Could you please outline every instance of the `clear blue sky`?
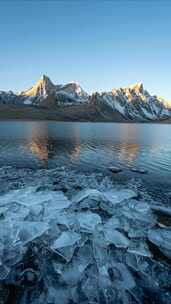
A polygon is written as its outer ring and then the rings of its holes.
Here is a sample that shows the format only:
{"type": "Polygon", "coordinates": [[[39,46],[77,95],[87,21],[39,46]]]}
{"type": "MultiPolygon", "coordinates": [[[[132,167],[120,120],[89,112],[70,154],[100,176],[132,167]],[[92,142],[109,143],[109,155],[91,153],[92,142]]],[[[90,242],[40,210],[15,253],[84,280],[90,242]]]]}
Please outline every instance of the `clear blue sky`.
{"type": "Polygon", "coordinates": [[[28,88],[43,74],[47,74],[56,83],[66,83],[72,80],[78,80],[84,89],[90,92],[96,90],[108,90],[114,87],[119,87],[142,81],[149,91],[163,96],[171,101],[171,1],[164,0],[108,1],[99,0],[55,1],[35,1],[0,0],[0,90],[22,90],[28,88]]]}

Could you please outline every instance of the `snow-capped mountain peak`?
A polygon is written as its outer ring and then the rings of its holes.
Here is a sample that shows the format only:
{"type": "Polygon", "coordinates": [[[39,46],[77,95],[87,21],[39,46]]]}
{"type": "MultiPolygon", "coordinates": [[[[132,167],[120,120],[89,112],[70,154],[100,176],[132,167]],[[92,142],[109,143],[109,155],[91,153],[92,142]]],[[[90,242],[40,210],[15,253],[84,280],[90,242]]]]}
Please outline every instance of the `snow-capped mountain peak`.
{"type": "Polygon", "coordinates": [[[77,81],[73,81],[66,84],[54,84],[47,75],[42,75],[42,77],[29,89],[20,93],[16,94],[12,92],[6,92],[0,91],[0,104],[23,106],[35,106],[39,108],[48,108],[55,109],[71,107],[79,105],[79,107],[83,105],[82,111],[82,117],[84,117],[84,111],[89,111],[84,108],[86,104],[86,109],[90,108],[90,113],[85,113],[89,118],[93,110],[96,116],[100,115],[108,119],[110,115],[110,120],[115,121],[115,117],[119,115],[120,119],[136,121],[151,121],[171,118],[171,104],[164,99],[155,95],[154,96],[144,89],[144,85],[140,82],[130,86],[113,89],[109,92],[97,93],[89,95],[85,92],[77,81]]]}
{"type": "Polygon", "coordinates": [[[73,81],[65,85],[58,84],[56,85],[52,82],[48,76],[44,75],[42,75],[42,77],[31,88],[18,94],[18,96],[26,97],[26,101],[23,103],[29,105],[27,104],[40,105],[44,105],[46,101],[50,98],[51,102],[54,101],[53,104],[59,105],[64,104],[62,105],[75,104],[85,102],[87,102],[89,97],[87,93],[82,89],[78,82],[73,81]]]}
{"type": "Polygon", "coordinates": [[[139,93],[143,94],[144,88],[143,87],[143,83],[142,82],[138,82],[138,83],[131,85],[130,88],[137,93],[139,93]]]}
{"type": "Polygon", "coordinates": [[[62,91],[66,93],[67,94],[68,94],[73,98],[79,99],[81,101],[85,101],[83,100],[87,101],[89,96],[88,95],[81,87],[78,82],[74,81],[71,82],[65,85],[60,88],[60,92],[62,91]]]}
{"type": "Polygon", "coordinates": [[[42,75],[41,79],[37,81],[38,82],[29,89],[20,93],[19,95],[30,97],[37,97],[35,96],[41,97],[39,96],[45,97],[52,93],[54,91],[55,87],[55,86],[52,82],[48,76],[44,75],[42,75]]]}
{"type": "Polygon", "coordinates": [[[107,104],[113,111],[116,110],[127,119],[132,120],[139,120],[143,121],[150,120],[157,120],[166,118],[171,116],[171,108],[167,102],[163,99],[156,96],[150,95],[148,91],[145,90],[142,83],[137,83],[130,86],[117,89],[112,89],[112,91],[107,93],[102,93],[102,98],[103,102],[107,104]]]}

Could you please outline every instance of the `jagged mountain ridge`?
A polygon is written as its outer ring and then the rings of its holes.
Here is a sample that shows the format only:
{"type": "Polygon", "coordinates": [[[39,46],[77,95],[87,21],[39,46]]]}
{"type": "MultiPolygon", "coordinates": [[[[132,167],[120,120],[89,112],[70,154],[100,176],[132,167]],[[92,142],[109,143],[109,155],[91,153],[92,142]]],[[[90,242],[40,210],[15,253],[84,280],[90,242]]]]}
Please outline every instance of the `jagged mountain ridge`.
{"type": "Polygon", "coordinates": [[[96,93],[96,100],[100,99],[99,103],[103,103],[106,104],[115,111],[117,111],[126,118],[133,120],[143,121],[144,120],[158,120],[166,118],[171,116],[171,107],[168,102],[160,97],[155,96],[151,96],[148,91],[144,90],[142,83],[138,83],[132,86],[124,88],[114,89],[110,92],[105,92],[100,94],[96,93]]]}
{"type": "MultiPolygon", "coordinates": [[[[142,83],[138,83],[132,86],[117,89],[113,89],[109,92],[95,93],[90,95],[85,92],[77,82],[72,82],[65,85],[54,85],[48,76],[44,75],[39,81],[29,89],[16,94],[12,92],[8,92],[0,91],[0,105],[4,105],[27,106],[32,107],[53,109],[55,111],[64,108],[67,114],[68,108],[70,111],[70,107],[78,107],[77,119],[79,120],[79,112],[81,108],[81,119],[84,119],[84,113],[86,121],[88,116],[90,121],[92,116],[85,112],[90,110],[93,114],[93,119],[94,121],[97,113],[97,121],[100,115],[105,120],[115,121],[117,116],[119,120],[138,121],[155,121],[171,118],[171,106],[167,101],[160,97],[150,95],[148,91],[145,90],[142,83]]],[[[72,119],[71,115],[70,119],[72,119]]]]}
{"type": "Polygon", "coordinates": [[[57,85],[53,84],[49,77],[45,75],[43,75],[41,79],[32,87],[28,90],[22,92],[18,94],[19,98],[21,96],[25,97],[25,96],[29,97],[26,100],[29,104],[28,99],[32,103],[37,105],[45,102],[48,97],[52,97],[56,100],[56,104],[60,103],[60,102],[69,104],[72,103],[81,103],[88,100],[89,97],[87,93],[82,89],[78,83],[74,82],[69,83],[65,85],[57,85]]]}

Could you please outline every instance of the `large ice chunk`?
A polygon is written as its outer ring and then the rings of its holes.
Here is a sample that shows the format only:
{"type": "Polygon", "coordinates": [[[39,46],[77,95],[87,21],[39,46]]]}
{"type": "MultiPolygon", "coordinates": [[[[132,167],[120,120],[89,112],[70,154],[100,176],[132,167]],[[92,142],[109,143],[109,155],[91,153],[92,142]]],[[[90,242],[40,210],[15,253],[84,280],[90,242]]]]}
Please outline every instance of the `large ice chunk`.
{"type": "Polygon", "coordinates": [[[107,230],[115,229],[123,227],[122,226],[121,220],[119,215],[117,216],[112,216],[109,220],[108,219],[104,225],[104,229],[107,230]]]}
{"type": "Polygon", "coordinates": [[[47,223],[42,222],[14,221],[9,221],[1,220],[0,223],[0,241],[1,247],[3,246],[3,250],[1,254],[1,257],[2,263],[7,263],[7,265],[11,267],[12,266],[17,264],[23,257],[25,253],[30,242],[35,241],[36,241],[38,237],[39,239],[43,236],[44,237],[49,227],[47,223]]]}
{"type": "Polygon", "coordinates": [[[98,279],[98,275],[97,270],[95,266],[96,265],[91,265],[87,272],[87,275],[83,281],[82,279],[82,283],[81,287],[82,291],[86,297],[87,299],[84,303],[100,303],[99,298],[99,292],[98,279]]]}
{"type": "Polygon", "coordinates": [[[108,201],[109,201],[114,205],[121,203],[128,200],[132,198],[136,198],[137,197],[137,193],[134,191],[130,189],[121,189],[119,190],[112,190],[104,192],[104,195],[108,201]]]}
{"type": "Polygon", "coordinates": [[[129,246],[128,248],[128,252],[132,253],[136,255],[152,258],[153,255],[152,254],[149,249],[148,245],[144,242],[141,240],[137,240],[139,241],[132,241],[129,246]]]}
{"type": "Polygon", "coordinates": [[[101,199],[102,193],[99,191],[95,189],[85,189],[79,192],[74,196],[73,195],[72,201],[76,203],[77,204],[84,200],[84,199],[89,198],[92,200],[97,201],[99,201],[101,199]]]}
{"type": "Polygon", "coordinates": [[[29,214],[29,208],[20,204],[19,203],[14,201],[15,202],[8,202],[4,207],[0,207],[0,209],[1,217],[2,217],[7,220],[12,220],[21,221],[26,219],[29,214]]]}
{"type": "Polygon", "coordinates": [[[153,205],[152,208],[153,211],[166,215],[171,216],[171,208],[167,207],[165,207],[158,205],[153,205]]]}
{"type": "Polygon", "coordinates": [[[121,215],[122,227],[128,234],[130,238],[135,237],[133,238],[141,237],[145,237],[147,234],[148,229],[154,225],[155,223],[155,218],[148,203],[134,200],[130,200],[126,205],[122,206],[121,215]]]}
{"type": "Polygon", "coordinates": [[[77,284],[90,262],[89,261],[85,255],[85,259],[81,258],[81,256],[74,256],[70,264],[65,266],[65,267],[61,275],[65,283],[66,283],[71,286],[73,286],[76,284],[77,284]]]}
{"type": "Polygon", "coordinates": [[[59,225],[66,226],[67,229],[69,229],[75,226],[78,226],[78,223],[76,219],[76,214],[68,212],[67,212],[64,210],[59,210],[59,212],[55,213],[55,216],[54,216],[53,216],[54,212],[52,215],[53,218],[54,217],[54,223],[58,224],[59,225]]]}
{"type": "Polygon", "coordinates": [[[85,212],[81,212],[76,214],[76,219],[77,219],[80,226],[81,231],[86,232],[93,232],[93,231],[97,225],[101,223],[101,217],[97,214],[93,213],[89,211],[85,212]]]}
{"type": "Polygon", "coordinates": [[[103,210],[108,213],[111,214],[113,213],[113,204],[109,201],[107,199],[102,192],[99,191],[95,189],[86,189],[79,192],[79,193],[72,198],[73,204],[74,205],[76,210],[86,210],[84,209],[93,210],[103,210]]]}
{"type": "Polygon", "coordinates": [[[66,209],[72,204],[62,192],[56,192],[56,193],[52,199],[48,202],[42,203],[42,204],[44,207],[44,217],[47,218],[55,218],[57,212],[62,211],[60,210],[66,209]]]}
{"type": "Polygon", "coordinates": [[[77,208],[82,209],[97,209],[99,206],[100,201],[104,200],[104,198],[103,194],[99,191],[95,189],[90,189],[88,188],[81,191],[80,191],[75,195],[72,198],[73,203],[77,205],[77,208]]]}
{"type": "Polygon", "coordinates": [[[117,247],[122,248],[127,248],[129,245],[129,239],[122,233],[116,230],[112,229],[105,229],[104,232],[105,238],[108,244],[113,244],[117,247]]]}
{"type": "Polygon", "coordinates": [[[59,249],[61,248],[75,245],[75,243],[77,243],[80,239],[81,238],[79,234],[75,232],[71,231],[66,231],[62,232],[60,236],[55,240],[52,246],[53,249],[59,249]]]}
{"type": "Polygon", "coordinates": [[[159,228],[157,229],[153,229],[149,230],[148,235],[148,239],[157,246],[158,246],[161,251],[165,255],[169,258],[171,258],[171,229],[163,229],[159,228]]]}
{"type": "Polygon", "coordinates": [[[29,187],[17,190],[13,190],[6,194],[2,196],[0,196],[0,206],[5,206],[11,202],[16,202],[27,207],[40,204],[44,206],[49,206],[49,208],[54,209],[62,209],[67,208],[69,207],[71,203],[63,193],[64,192],[58,191],[52,191],[48,190],[44,191],[37,191],[37,187],[29,187]]]}
{"type": "Polygon", "coordinates": [[[114,284],[116,287],[117,288],[121,290],[123,289],[126,290],[133,289],[136,285],[135,281],[132,275],[128,269],[125,264],[121,263],[114,263],[113,269],[112,267],[114,273],[114,277],[116,277],[116,281],[115,279],[114,284]]]}
{"type": "Polygon", "coordinates": [[[107,243],[104,234],[103,228],[102,226],[100,227],[96,227],[99,228],[95,230],[93,234],[93,254],[95,259],[98,266],[99,267],[106,265],[107,257],[107,243]]]}
{"type": "Polygon", "coordinates": [[[72,203],[72,202],[67,199],[63,192],[59,191],[35,191],[38,189],[34,187],[28,187],[23,189],[10,191],[9,193],[0,197],[0,212],[2,217],[7,220],[12,219],[18,221],[26,220],[29,221],[39,221],[52,222],[50,221],[55,218],[58,212],[68,208],[72,203]]]}
{"type": "Polygon", "coordinates": [[[147,202],[134,200],[130,200],[125,208],[125,205],[123,210],[128,210],[127,217],[131,218],[135,218],[141,221],[147,221],[151,220],[152,216],[151,208],[149,204],[147,202]]]}
{"type": "Polygon", "coordinates": [[[13,234],[15,234],[15,237],[13,242],[24,245],[32,241],[41,236],[48,230],[49,226],[47,223],[43,222],[31,222],[25,221],[23,222],[15,222],[13,225],[13,234]]]}
{"type": "Polygon", "coordinates": [[[118,204],[126,201],[137,196],[136,192],[130,189],[114,189],[107,191],[103,192],[103,193],[98,190],[94,189],[85,189],[76,194],[72,199],[73,203],[75,203],[79,209],[87,209],[91,210],[96,209],[101,209],[108,213],[110,215],[115,213],[115,206],[118,204]]]}
{"type": "Polygon", "coordinates": [[[73,231],[63,231],[59,237],[55,240],[51,246],[51,249],[54,250],[65,259],[69,262],[72,257],[76,246],[81,239],[81,235],[73,231]]]}
{"type": "Polygon", "coordinates": [[[12,221],[0,221],[0,240],[3,244],[7,245],[8,244],[12,246],[17,244],[21,244],[23,246],[28,243],[41,236],[48,230],[49,226],[47,223],[41,222],[36,222],[20,221],[16,222],[12,221]]]}

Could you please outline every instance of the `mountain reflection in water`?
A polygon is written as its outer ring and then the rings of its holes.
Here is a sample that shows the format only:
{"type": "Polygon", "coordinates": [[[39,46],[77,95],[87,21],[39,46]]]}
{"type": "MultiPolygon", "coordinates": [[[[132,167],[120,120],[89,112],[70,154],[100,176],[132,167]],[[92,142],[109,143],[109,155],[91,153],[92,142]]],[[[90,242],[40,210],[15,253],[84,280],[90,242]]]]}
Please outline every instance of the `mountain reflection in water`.
{"type": "Polygon", "coordinates": [[[29,148],[31,152],[40,162],[42,162],[43,167],[48,167],[48,161],[54,157],[57,156],[63,156],[64,153],[69,159],[70,157],[71,161],[78,158],[80,154],[81,149],[80,142],[80,134],[78,129],[77,128],[73,129],[73,136],[66,141],[62,139],[62,135],[59,129],[56,134],[51,135],[49,131],[49,127],[48,122],[42,122],[40,125],[39,121],[37,124],[35,121],[29,131],[30,132],[29,137],[29,142],[27,146],[28,150],[29,148]]]}
{"type": "Polygon", "coordinates": [[[170,125],[154,124],[134,124],[100,123],[71,123],[39,121],[40,122],[26,121],[4,121],[0,123],[0,166],[5,165],[13,165],[17,167],[35,168],[54,168],[58,166],[65,166],[79,169],[94,170],[105,170],[110,166],[120,166],[125,170],[130,171],[131,166],[142,167],[148,170],[153,178],[164,179],[168,180],[171,173],[171,138],[170,125]]]}
{"type": "Polygon", "coordinates": [[[48,165],[49,153],[49,149],[48,144],[49,146],[48,139],[48,135],[47,131],[48,131],[47,127],[47,123],[46,122],[40,125],[37,123],[38,124],[34,124],[34,128],[31,128],[30,131],[30,136],[29,140],[28,147],[31,151],[31,153],[35,155],[38,159],[43,162],[44,166],[47,167],[48,165]]]}

